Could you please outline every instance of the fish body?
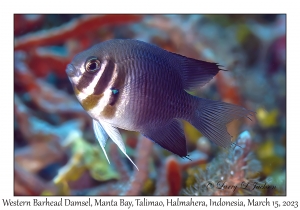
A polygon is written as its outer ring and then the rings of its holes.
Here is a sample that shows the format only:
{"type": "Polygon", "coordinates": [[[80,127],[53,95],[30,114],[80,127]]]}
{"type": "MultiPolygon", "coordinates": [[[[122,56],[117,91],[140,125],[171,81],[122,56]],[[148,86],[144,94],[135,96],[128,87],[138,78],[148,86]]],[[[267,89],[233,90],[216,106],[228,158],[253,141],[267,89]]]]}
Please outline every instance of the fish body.
{"type": "Polygon", "coordinates": [[[218,145],[225,147],[231,145],[231,138],[226,129],[226,124],[237,118],[250,116],[252,112],[242,107],[218,101],[213,101],[192,96],[186,92],[202,86],[211,80],[221,69],[218,64],[197,60],[169,52],[151,44],[136,40],[124,39],[126,40],[116,39],[100,43],[77,55],[67,67],[66,71],[79,101],[93,119],[95,134],[103,150],[108,136],[115,142],[127,157],[124,144],[120,135],[118,128],[139,132],[164,148],[182,157],[187,156],[186,141],[180,120],[185,120],[189,122],[207,137],[218,145]]]}

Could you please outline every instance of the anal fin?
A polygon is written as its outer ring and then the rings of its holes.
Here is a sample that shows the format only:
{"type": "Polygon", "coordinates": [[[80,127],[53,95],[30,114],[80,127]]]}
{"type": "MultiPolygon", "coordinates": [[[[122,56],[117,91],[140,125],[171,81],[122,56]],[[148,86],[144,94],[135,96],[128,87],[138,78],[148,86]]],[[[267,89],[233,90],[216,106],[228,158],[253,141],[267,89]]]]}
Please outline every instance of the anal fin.
{"type": "Polygon", "coordinates": [[[187,152],[186,141],[183,129],[182,130],[182,125],[180,121],[176,119],[171,120],[173,121],[168,122],[165,126],[154,129],[147,130],[142,132],[144,136],[145,136],[153,141],[158,144],[165,149],[181,157],[185,157],[187,156],[187,152]]]}

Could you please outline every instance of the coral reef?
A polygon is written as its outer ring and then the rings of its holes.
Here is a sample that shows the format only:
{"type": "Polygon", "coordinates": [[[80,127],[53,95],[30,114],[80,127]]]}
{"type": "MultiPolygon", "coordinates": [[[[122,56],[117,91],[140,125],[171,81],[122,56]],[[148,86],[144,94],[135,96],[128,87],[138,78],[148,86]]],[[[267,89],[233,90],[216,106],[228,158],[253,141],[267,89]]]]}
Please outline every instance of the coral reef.
{"type": "Polygon", "coordinates": [[[286,66],[286,34],[285,15],[102,15],[37,15],[15,14],[14,20],[14,195],[211,195],[286,195],[286,66]],[[91,119],[77,101],[65,71],[66,66],[76,54],[100,42],[115,38],[124,38],[137,39],[156,44],[164,49],[190,57],[219,63],[229,71],[221,72],[210,82],[201,88],[189,93],[200,97],[224,101],[240,105],[256,112],[256,119],[234,121],[228,125],[228,131],[233,137],[232,148],[220,149],[206,138],[190,124],[183,122],[186,136],[190,160],[179,158],[137,133],[121,130],[126,146],[127,153],[135,162],[141,171],[136,171],[115,145],[108,142],[105,148],[111,158],[111,164],[108,163],[93,133],[91,119]],[[275,189],[254,187],[255,182],[259,185],[275,185],[275,189]],[[234,190],[225,186],[238,186],[234,190]],[[242,183],[249,183],[244,189],[242,183]]]}
{"type": "Polygon", "coordinates": [[[261,186],[267,180],[259,180],[262,167],[259,161],[254,156],[253,151],[253,140],[248,131],[244,131],[238,138],[236,143],[231,150],[224,151],[216,157],[206,166],[206,170],[199,169],[199,171],[196,175],[196,183],[184,190],[183,189],[183,194],[188,195],[259,195],[263,192],[254,187],[256,186],[261,186]]]}

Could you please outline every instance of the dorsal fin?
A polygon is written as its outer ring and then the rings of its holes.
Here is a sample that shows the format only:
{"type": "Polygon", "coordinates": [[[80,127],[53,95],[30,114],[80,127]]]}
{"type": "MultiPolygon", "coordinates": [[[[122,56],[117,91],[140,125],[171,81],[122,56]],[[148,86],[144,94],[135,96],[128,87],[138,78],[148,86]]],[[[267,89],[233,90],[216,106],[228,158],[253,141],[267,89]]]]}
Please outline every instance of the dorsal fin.
{"type": "Polygon", "coordinates": [[[175,54],[180,61],[180,66],[179,71],[182,77],[183,85],[184,89],[190,91],[196,88],[203,86],[211,80],[220,70],[224,70],[227,71],[222,66],[216,63],[214,63],[198,60],[191,58],[186,57],[178,54],[175,54]]]}

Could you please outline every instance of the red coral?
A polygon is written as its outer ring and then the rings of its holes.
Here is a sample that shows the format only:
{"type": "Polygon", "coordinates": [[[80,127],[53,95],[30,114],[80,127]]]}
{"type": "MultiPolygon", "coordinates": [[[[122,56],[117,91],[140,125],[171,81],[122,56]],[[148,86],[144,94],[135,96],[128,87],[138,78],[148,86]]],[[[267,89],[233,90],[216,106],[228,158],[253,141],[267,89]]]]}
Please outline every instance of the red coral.
{"type": "Polygon", "coordinates": [[[111,25],[122,24],[129,22],[137,21],[141,19],[141,16],[137,15],[86,15],[81,17],[59,27],[40,32],[33,33],[16,39],[15,42],[15,50],[29,50],[36,47],[49,45],[56,44],[63,44],[66,40],[71,38],[78,37],[88,32],[92,32],[98,29],[102,26],[107,24],[111,25]]]}
{"type": "Polygon", "coordinates": [[[36,28],[41,26],[43,22],[45,15],[38,14],[34,15],[15,14],[14,17],[14,34],[15,36],[23,34],[32,30],[36,28]]]}
{"type": "Polygon", "coordinates": [[[166,164],[166,168],[167,172],[166,174],[167,180],[169,187],[169,192],[168,194],[172,196],[177,196],[179,193],[181,189],[182,177],[180,164],[178,162],[173,156],[171,156],[167,159],[166,164]]]}
{"type": "Polygon", "coordinates": [[[29,67],[32,71],[38,77],[44,77],[48,75],[51,71],[55,73],[59,78],[66,78],[67,76],[65,72],[66,67],[69,62],[70,64],[71,58],[67,57],[63,57],[55,54],[49,51],[37,49],[31,52],[27,62],[29,67]]]}
{"type": "Polygon", "coordinates": [[[160,171],[156,185],[156,189],[154,195],[169,195],[174,196],[179,195],[180,189],[181,191],[182,179],[182,169],[179,163],[174,156],[170,156],[161,167],[160,171]]]}
{"type": "Polygon", "coordinates": [[[14,173],[14,195],[29,195],[34,196],[41,195],[42,192],[46,190],[53,192],[57,191],[56,190],[56,187],[52,184],[50,183],[48,184],[43,180],[37,176],[29,172],[21,167],[16,163],[15,162],[14,173]]]}

